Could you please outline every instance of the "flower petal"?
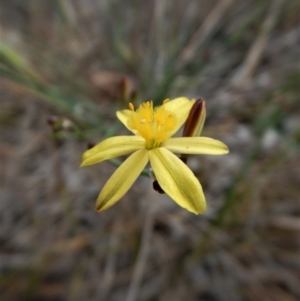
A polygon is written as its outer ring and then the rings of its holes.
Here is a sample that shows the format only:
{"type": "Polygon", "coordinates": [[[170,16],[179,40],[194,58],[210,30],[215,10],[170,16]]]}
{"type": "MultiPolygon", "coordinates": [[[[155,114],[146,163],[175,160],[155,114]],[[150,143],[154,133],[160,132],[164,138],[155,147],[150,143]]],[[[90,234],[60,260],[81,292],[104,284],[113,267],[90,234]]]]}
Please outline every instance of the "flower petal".
{"type": "Polygon", "coordinates": [[[203,213],[206,209],[205,197],[203,193],[201,185],[190,169],[175,155],[163,147],[156,148],[149,151],[149,156],[150,162],[157,180],[162,189],[177,203],[182,207],[194,213],[203,213]]]}
{"type": "Polygon", "coordinates": [[[172,132],[172,135],[177,132],[186,120],[187,120],[190,110],[195,102],[195,100],[189,100],[188,98],[184,97],[180,97],[169,101],[165,103],[164,106],[166,110],[173,112],[176,117],[177,121],[177,125],[172,132]]]}
{"type": "Polygon", "coordinates": [[[81,167],[98,163],[109,159],[127,154],[143,148],[145,147],[145,141],[143,138],[135,136],[115,136],[117,137],[112,137],[105,140],[83,153],[83,155],[81,167]]]}
{"type": "Polygon", "coordinates": [[[177,138],[172,138],[162,143],[162,147],[166,148],[170,151],[175,153],[186,154],[201,154],[220,155],[225,154],[229,152],[228,147],[223,143],[221,141],[210,138],[204,137],[175,137],[177,138]]]}
{"type": "Polygon", "coordinates": [[[128,125],[128,121],[131,116],[134,112],[130,110],[126,109],[125,110],[117,111],[116,114],[118,118],[128,130],[135,134],[136,134],[136,131],[129,128],[128,125]]]}
{"type": "Polygon", "coordinates": [[[137,151],[127,158],[113,174],[104,186],[97,200],[96,205],[96,211],[102,211],[108,208],[114,204],[123,197],[123,196],[133,184],[144,168],[149,160],[148,156],[148,152],[145,148],[137,151]]]}

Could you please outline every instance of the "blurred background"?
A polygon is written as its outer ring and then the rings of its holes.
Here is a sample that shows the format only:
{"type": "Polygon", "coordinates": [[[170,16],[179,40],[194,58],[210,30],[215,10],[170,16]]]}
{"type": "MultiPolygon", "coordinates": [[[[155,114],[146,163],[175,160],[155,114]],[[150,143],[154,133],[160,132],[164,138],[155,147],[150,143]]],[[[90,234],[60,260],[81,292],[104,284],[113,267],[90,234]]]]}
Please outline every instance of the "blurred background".
{"type": "Polygon", "coordinates": [[[300,147],[300,2],[296,0],[215,0],[156,0],[150,1],[122,0],[1,0],[1,38],[0,57],[1,93],[0,116],[1,191],[0,198],[0,296],[2,301],[77,301],[81,300],[126,301],[295,301],[300,300],[300,147]],[[130,101],[137,104],[149,99],[160,105],[161,100],[180,96],[206,99],[207,119],[202,135],[221,140],[229,146],[231,152],[225,156],[192,156],[187,163],[202,184],[207,200],[208,211],[203,215],[196,216],[182,209],[166,196],[154,192],[151,178],[141,176],[119,203],[98,215],[94,210],[95,201],[103,185],[116,168],[110,161],[79,170],[81,155],[88,147],[110,136],[128,133],[115,116],[116,110],[127,108],[130,101]]]}

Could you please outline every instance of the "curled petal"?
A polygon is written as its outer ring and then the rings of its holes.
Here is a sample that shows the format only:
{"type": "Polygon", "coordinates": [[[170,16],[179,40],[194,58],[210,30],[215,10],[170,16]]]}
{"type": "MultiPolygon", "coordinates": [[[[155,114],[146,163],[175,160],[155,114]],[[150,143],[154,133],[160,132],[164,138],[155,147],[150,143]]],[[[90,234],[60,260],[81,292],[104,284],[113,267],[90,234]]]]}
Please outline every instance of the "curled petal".
{"type": "Polygon", "coordinates": [[[229,152],[228,147],[223,143],[221,141],[210,138],[204,137],[175,137],[163,142],[162,146],[166,148],[170,151],[175,153],[186,154],[204,154],[217,155],[221,155],[225,154],[229,152]]]}
{"type": "Polygon", "coordinates": [[[145,147],[145,141],[143,138],[135,136],[115,136],[117,137],[112,137],[105,140],[83,153],[83,155],[81,167],[84,166],[96,164],[109,159],[128,154],[141,149],[145,147]]]}
{"type": "Polygon", "coordinates": [[[187,210],[197,214],[202,213],[206,210],[206,206],[205,197],[203,193],[202,188],[198,180],[190,169],[175,155],[163,147],[159,147],[149,151],[149,159],[157,180],[162,189],[179,205],[187,210]]]}
{"type": "Polygon", "coordinates": [[[148,151],[144,149],[137,151],[127,158],[113,174],[104,186],[97,200],[96,205],[96,211],[102,211],[108,208],[114,204],[123,197],[123,196],[133,184],[144,168],[149,160],[148,157],[148,151]]]}

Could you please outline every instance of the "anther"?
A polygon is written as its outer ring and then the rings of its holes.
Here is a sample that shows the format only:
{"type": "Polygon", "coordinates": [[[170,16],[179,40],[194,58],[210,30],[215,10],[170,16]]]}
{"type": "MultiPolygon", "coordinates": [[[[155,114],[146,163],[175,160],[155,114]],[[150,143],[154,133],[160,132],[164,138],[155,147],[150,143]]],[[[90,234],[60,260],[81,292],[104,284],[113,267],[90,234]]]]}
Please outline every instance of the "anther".
{"type": "Polygon", "coordinates": [[[132,111],[134,111],[134,106],[130,101],[129,105],[129,109],[132,111]]]}

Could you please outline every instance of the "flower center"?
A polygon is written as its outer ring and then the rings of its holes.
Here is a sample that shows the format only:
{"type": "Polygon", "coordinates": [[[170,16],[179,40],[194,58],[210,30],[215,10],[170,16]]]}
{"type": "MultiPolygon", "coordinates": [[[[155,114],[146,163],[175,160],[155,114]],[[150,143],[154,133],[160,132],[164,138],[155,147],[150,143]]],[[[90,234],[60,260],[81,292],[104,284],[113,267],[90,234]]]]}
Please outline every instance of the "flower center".
{"type": "Polygon", "coordinates": [[[142,136],[146,141],[146,149],[152,149],[160,146],[162,142],[170,138],[172,134],[172,132],[176,126],[177,122],[175,115],[171,112],[165,109],[164,105],[168,100],[163,101],[163,105],[153,108],[153,103],[148,101],[142,104],[134,111],[134,107],[130,102],[129,107],[133,112],[131,116],[128,121],[128,127],[131,129],[136,131],[138,135],[142,136]]]}

